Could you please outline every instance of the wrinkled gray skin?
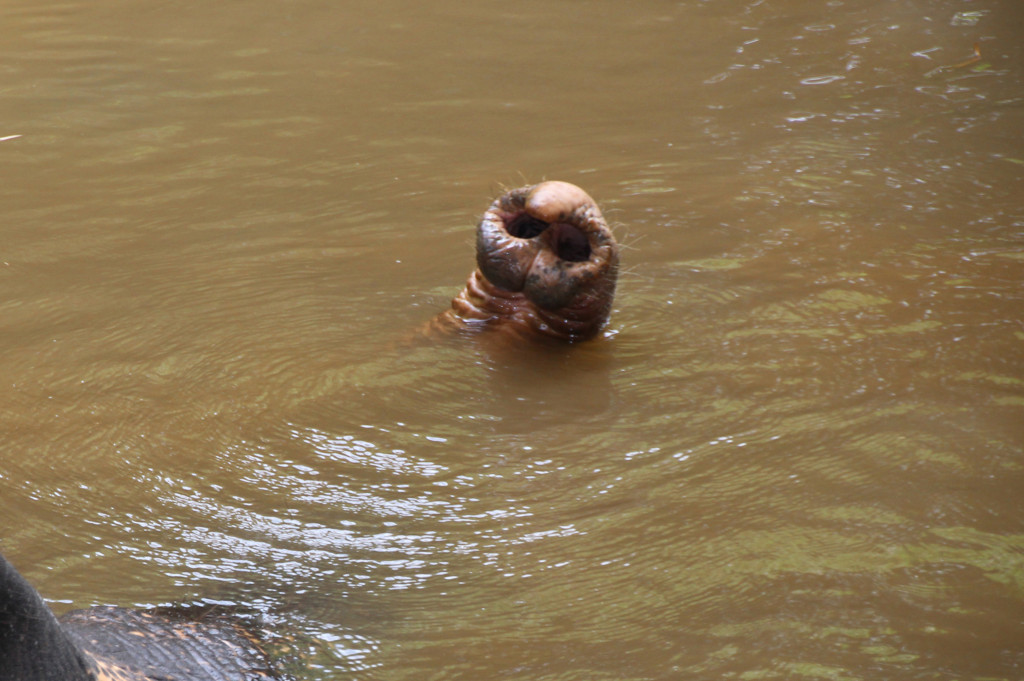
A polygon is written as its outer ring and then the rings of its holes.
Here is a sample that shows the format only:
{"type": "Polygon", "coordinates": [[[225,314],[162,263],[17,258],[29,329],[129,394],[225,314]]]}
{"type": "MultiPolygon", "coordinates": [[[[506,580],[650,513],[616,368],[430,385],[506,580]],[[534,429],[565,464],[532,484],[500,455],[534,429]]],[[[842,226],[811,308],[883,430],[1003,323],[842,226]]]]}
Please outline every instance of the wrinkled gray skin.
{"type": "Polygon", "coordinates": [[[113,607],[98,607],[69,612],[57,620],[37,592],[0,554],[0,681],[208,681],[246,681],[280,678],[258,640],[235,622],[216,619],[209,621],[182,620],[162,615],[113,607]]]}
{"type": "Polygon", "coordinates": [[[471,274],[464,289],[452,302],[452,308],[443,316],[466,325],[495,324],[572,342],[593,337],[607,323],[614,295],[618,266],[618,246],[598,207],[588,194],[572,183],[549,181],[509,191],[495,200],[482,219],[477,232],[477,270],[471,274]]]}

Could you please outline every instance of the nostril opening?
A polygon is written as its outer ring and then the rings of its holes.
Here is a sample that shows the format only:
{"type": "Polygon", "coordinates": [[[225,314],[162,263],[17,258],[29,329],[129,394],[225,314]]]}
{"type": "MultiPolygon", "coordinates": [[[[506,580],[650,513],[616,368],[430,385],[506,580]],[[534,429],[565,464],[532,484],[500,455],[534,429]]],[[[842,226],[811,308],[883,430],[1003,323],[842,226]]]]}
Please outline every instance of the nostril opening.
{"type": "Polygon", "coordinates": [[[535,218],[526,213],[521,213],[506,221],[505,228],[508,233],[516,238],[529,239],[534,237],[541,233],[548,228],[549,223],[543,221],[535,218]]]}
{"type": "Polygon", "coordinates": [[[589,260],[591,253],[590,244],[586,234],[575,226],[564,224],[557,224],[554,241],[554,248],[559,258],[566,261],[579,262],[589,260]]]}

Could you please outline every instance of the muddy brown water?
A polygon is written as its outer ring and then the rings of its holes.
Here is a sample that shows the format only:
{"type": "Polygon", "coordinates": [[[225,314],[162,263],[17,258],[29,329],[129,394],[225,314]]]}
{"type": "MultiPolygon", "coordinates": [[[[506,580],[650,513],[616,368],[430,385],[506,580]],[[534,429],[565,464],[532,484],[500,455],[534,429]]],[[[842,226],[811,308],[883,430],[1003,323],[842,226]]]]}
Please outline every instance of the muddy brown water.
{"type": "Polygon", "coordinates": [[[0,9],[0,549],[60,611],[92,605],[231,604],[263,615],[266,626],[298,636],[302,679],[842,679],[1024,679],[1024,7],[1016,0],[870,0],[643,3],[509,2],[44,2],[7,0],[0,9]],[[473,222],[501,187],[548,178],[577,182],[599,200],[625,247],[617,306],[604,336],[574,348],[509,347],[463,337],[406,345],[407,335],[446,306],[472,268],[473,222]]]}

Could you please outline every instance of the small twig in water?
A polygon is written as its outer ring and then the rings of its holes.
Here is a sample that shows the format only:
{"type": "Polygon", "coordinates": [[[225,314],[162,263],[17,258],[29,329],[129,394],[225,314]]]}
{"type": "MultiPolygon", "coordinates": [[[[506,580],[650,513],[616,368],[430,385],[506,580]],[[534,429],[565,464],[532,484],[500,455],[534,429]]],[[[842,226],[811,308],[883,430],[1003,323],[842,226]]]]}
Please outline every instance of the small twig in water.
{"type": "Polygon", "coordinates": [[[926,73],[924,77],[930,77],[936,75],[941,72],[958,69],[969,66],[978,62],[981,60],[980,46],[977,42],[973,44],[974,52],[974,56],[962,62],[952,65],[948,65],[940,66],[926,73]]]}

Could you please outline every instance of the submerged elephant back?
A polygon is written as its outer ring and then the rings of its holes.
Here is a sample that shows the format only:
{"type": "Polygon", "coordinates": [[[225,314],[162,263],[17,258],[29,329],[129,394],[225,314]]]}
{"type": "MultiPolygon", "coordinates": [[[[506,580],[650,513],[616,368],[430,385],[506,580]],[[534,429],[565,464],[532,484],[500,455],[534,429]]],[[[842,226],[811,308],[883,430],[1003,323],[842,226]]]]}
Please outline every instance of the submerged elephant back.
{"type": "Polygon", "coordinates": [[[67,613],[59,619],[62,626],[93,660],[100,679],[122,680],[165,679],[224,681],[249,681],[253,679],[277,679],[270,661],[257,638],[236,622],[225,618],[192,620],[182,615],[137,611],[116,607],[96,607],[67,613]]]}

